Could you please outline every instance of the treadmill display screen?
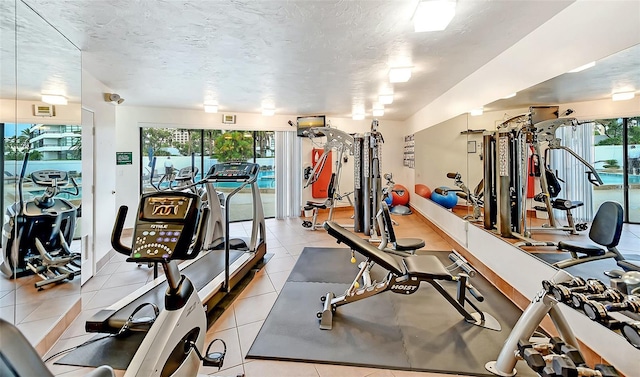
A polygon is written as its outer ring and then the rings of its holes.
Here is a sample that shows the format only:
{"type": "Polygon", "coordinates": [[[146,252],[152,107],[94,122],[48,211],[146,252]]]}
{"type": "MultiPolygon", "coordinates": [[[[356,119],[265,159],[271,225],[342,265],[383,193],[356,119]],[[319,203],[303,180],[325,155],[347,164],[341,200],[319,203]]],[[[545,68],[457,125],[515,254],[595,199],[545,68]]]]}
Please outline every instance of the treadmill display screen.
{"type": "Polygon", "coordinates": [[[171,197],[148,197],[145,201],[142,215],[142,219],[147,220],[184,220],[189,208],[190,208],[192,199],[180,197],[181,198],[171,197]]]}

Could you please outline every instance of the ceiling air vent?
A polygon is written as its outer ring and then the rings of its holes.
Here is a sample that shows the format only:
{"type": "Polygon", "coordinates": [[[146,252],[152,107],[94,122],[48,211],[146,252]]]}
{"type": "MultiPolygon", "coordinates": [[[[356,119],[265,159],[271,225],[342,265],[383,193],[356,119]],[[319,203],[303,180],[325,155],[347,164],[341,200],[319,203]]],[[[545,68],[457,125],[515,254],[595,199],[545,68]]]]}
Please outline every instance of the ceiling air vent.
{"type": "Polygon", "coordinates": [[[34,116],[47,117],[51,117],[55,116],[55,109],[53,105],[49,105],[45,104],[41,105],[35,105],[34,103],[33,108],[33,114],[34,116]]]}
{"type": "Polygon", "coordinates": [[[222,123],[225,124],[235,124],[236,122],[236,115],[232,115],[224,114],[222,118],[222,123]]]}

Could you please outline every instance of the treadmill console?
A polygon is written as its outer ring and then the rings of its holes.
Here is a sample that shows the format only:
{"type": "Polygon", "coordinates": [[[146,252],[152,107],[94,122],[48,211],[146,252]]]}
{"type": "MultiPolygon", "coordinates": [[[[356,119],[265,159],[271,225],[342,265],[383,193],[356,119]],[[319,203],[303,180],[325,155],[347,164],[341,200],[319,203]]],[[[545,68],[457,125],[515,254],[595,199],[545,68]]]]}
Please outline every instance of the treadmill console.
{"type": "Polygon", "coordinates": [[[181,168],[176,175],[174,179],[176,181],[183,181],[192,180],[198,173],[198,168],[196,167],[184,167],[186,168],[181,168]]]}
{"type": "Polygon", "coordinates": [[[240,162],[228,162],[226,163],[218,163],[210,168],[207,174],[207,179],[214,181],[242,181],[251,182],[256,181],[259,170],[259,165],[254,163],[240,162]]]}
{"type": "Polygon", "coordinates": [[[200,217],[200,198],[192,193],[176,192],[167,193],[163,192],[144,194],[141,199],[138,216],[135,226],[133,246],[131,252],[131,259],[145,261],[181,259],[194,259],[200,250],[191,250],[190,246],[197,229],[200,217]]]}

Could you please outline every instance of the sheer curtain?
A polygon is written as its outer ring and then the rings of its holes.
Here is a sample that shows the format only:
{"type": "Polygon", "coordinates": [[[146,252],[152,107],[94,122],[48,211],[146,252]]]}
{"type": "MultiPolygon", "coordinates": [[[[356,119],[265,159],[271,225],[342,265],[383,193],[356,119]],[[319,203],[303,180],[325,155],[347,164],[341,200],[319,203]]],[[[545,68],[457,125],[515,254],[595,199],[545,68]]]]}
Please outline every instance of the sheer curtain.
{"type": "Polygon", "coordinates": [[[292,217],[299,217],[301,212],[301,191],[302,184],[301,141],[295,131],[275,131],[275,146],[276,150],[275,157],[276,199],[276,218],[281,219],[292,217]]]}
{"type": "MultiPolygon", "coordinates": [[[[588,177],[586,173],[589,170],[582,163],[566,151],[560,149],[556,149],[551,152],[551,158],[550,166],[552,170],[558,174],[558,178],[561,179],[562,190],[558,197],[575,201],[582,201],[584,205],[573,210],[572,213],[576,222],[588,222],[592,220],[594,215],[592,195],[593,191],[593,185],[588,181],[588,177]]],[[[574,127],[560,127],[556,133],[556,137],[561,139],[560,145],[568,147],[588,162],[593,164],[595,155],[594,138],[594,129],[595,123],[591,122],[578,125],[574,127]]],[[[555,210],[554,215],[559,219],[566,219],[566,212],[555,210]]]]}

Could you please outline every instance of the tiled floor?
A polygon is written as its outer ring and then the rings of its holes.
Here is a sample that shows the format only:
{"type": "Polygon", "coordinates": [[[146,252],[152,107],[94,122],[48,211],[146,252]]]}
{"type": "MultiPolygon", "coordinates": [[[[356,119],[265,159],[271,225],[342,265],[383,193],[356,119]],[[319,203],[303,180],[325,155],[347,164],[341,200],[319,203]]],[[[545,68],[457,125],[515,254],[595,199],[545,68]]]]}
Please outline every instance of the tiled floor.
{"type": "MultiPolygon", "coordinates": [[[[299,255],[305,246],[337,246],[334,239],[321,230],[311,231],[302,227],[299,219],[282,220],[268,219],[267,224],[267,252],[274,255],[227,311],[210,327],[205,344],[216,337],[224,339],[228,347],[224,368],[219,372],[211,368],[202,367],[200,373],[206,375],[234,376],[244,372],[248,377],[291,376],[332,376],[377,377],[440,376],[436,374],[316,364],[250,360],[244,358],[284,284],[299,255]]],[[[49,354],[65,349],[91,338],[94,334],[85,334],[84,321],[101,308],[108,306],[153,278],[151,270],[124,261],[124,257],[116,256],[87,283],[82,288],[82,311],[62,335],[49,354]]],[[[419,237],[425,240],[428,250],[449,250],[453,247],[415,215],[393,217],[399,224],[395,229],[399,237],[419,237]]],[[[640,250],[640,226],[625,226],[624,239],[620,246],[627,250],[640,250]]],[[[89,368],[83,368],[55,365],[49,361],[49,368],[58,376],[82,376],[89,368]]],[[[232,224],[231,235],[248,235],[250,224],[232,224]]],[[[337,211],[336,221],[345,224],[352,222],[347,211],[337,211]]]]}

